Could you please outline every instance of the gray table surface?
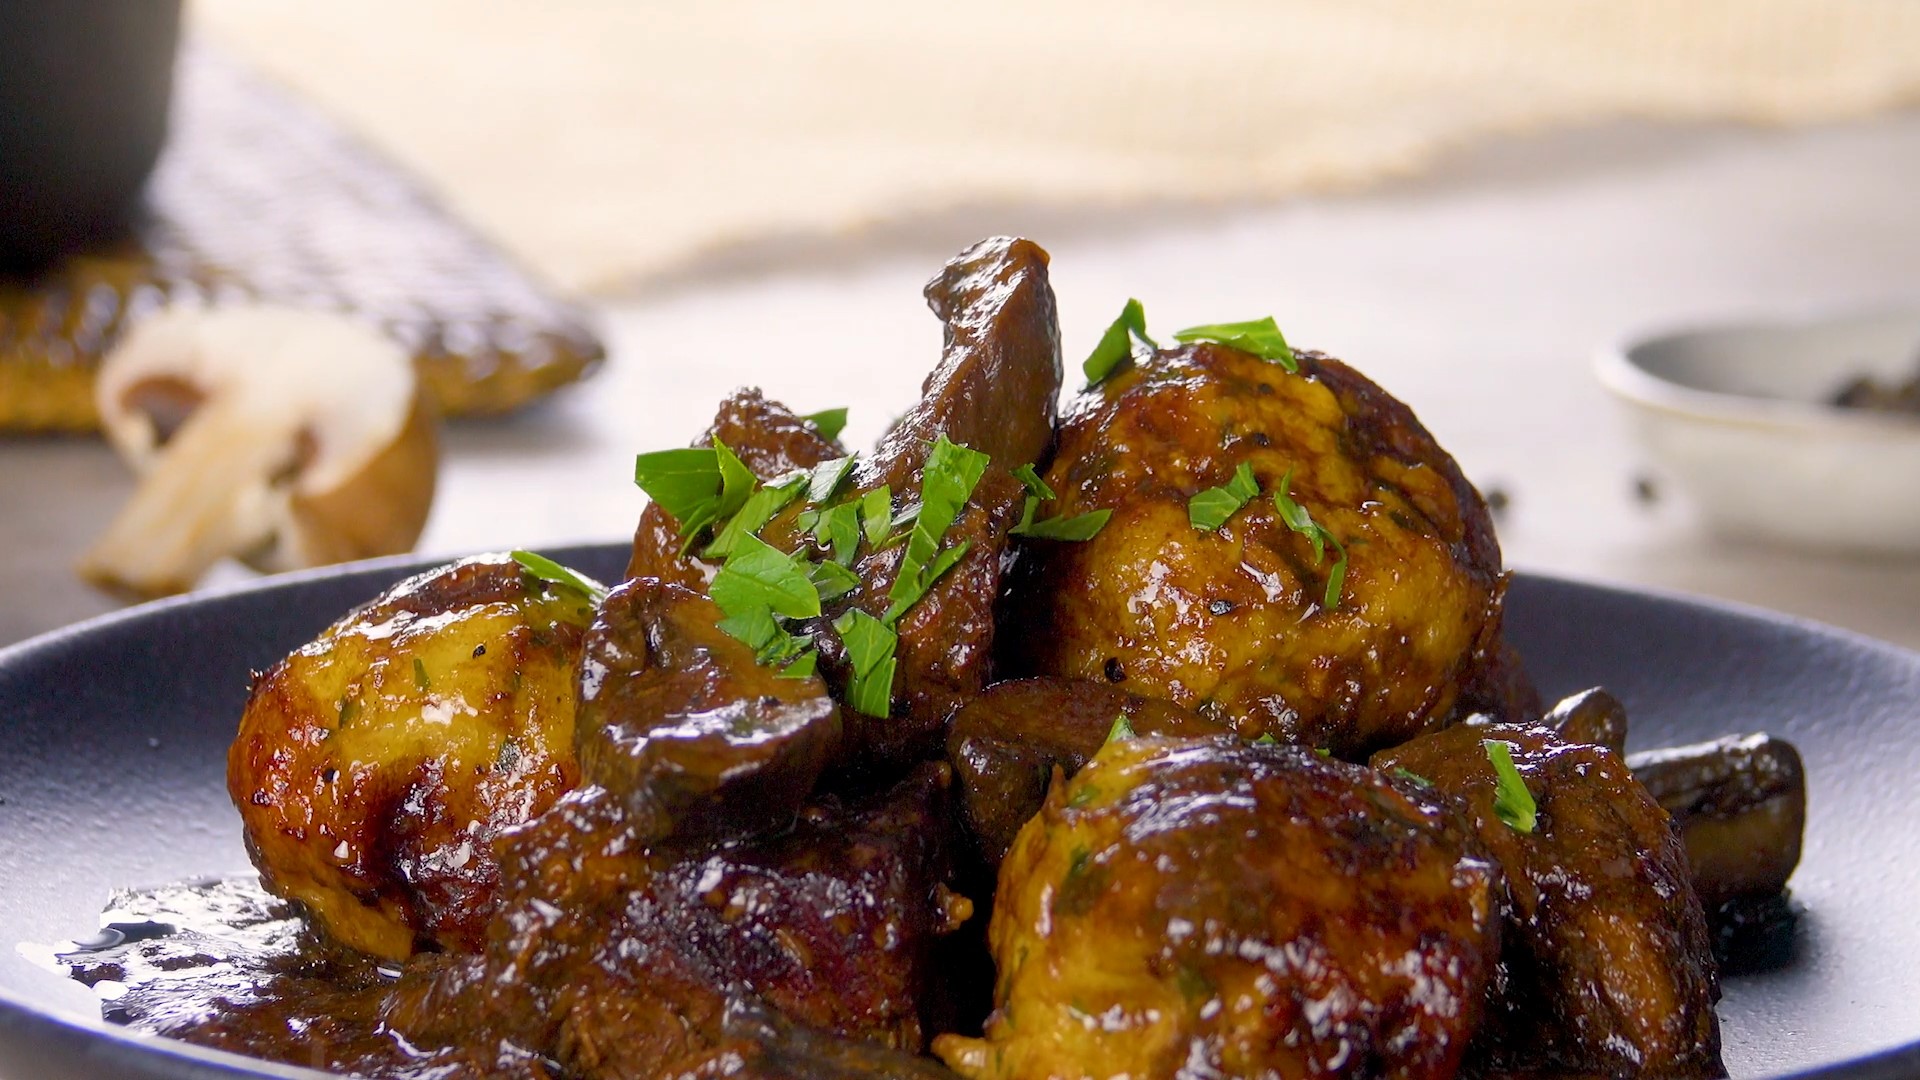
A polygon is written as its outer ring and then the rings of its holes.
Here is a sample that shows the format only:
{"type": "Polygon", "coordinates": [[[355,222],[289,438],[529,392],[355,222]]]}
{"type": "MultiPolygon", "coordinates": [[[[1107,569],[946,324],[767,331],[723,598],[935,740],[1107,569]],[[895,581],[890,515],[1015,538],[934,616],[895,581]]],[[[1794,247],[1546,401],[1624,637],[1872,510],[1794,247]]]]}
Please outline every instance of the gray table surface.
{"type": "MultiPolygon", "coordinates": [[[[1075,212],[980,208],[837,241],[783,240],[716,254],[639,296],[601,306],[613,357],[600,378],[516,419],[454,425],[447,437],[441,491],[420,549],[434,554],[625,537],[642,503],[629,481],[633,452],[683,443],[705,424],[717,399],[735,385],[754,384],[804,410],[850,405],[852,442],[868,440],[909,401],[939,350],[939,329],[918,298],[920,284],[949,253],[984,232],[1023,231],[1051,248],[1068,360],[1078,360],[1127,296],[1139,296],[1158,327],[1275,314],[1293,341],[1344,357],[1410,403],[1477,481],[1512,497],[1500,529],[1509,562],[1523,568],[1699,593],[1777,608],[1920,648],[1920,562],[1856,560],[1727,545],[1709,538],[1670,485],[1651,503],[1635,498],[1633,481],[1646,470],[1588,365],[1596,348],[1638,328],[1756,314],[1800,314],[1920,299],[1920,113],[1803,131],[1625,126],[1508,140],[1458,154],[1421,179],[1276,205],[1075,212]]],[[[88,439],[6,438],[0,451],[0,645],[111,609],[115,603],[75,580],[69,564],[131,491],[131,479],[104,444],[88,439]]]]}

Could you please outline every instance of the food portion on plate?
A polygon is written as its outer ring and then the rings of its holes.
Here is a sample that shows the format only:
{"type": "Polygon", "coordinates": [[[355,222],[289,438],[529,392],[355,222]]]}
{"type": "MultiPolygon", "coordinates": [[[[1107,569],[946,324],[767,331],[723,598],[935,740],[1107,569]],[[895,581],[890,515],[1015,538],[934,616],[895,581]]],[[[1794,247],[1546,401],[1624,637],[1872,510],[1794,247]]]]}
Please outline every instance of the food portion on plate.
{"type": "Polygon", "coordinates": [[[1804,820],[1804,779],[1790,745],[1761,736],[1626,759],[1626,711],[1597,689],[1546,710],[1500,628],[1506,575],[1483,500],[1407,408],[1340,360],[1290,347],[1271,319],[1193,327],[1160,346],[1131,300],[1082,366],[1088,382],[1056,416],[1063,369],[1046,253],[1026,240],[992,238],[956,256],[927,289],[946,344],[920,400],[864,455],[840,444],[841,412],[801,416],[749,389],[736,392],[693,446],[640,454],[635,477],[648,494],[626,579],[609,588],[532,553],[477,557],[400,583],[258,678],[229,761],[229,785],[267,896],[228,882],[229,935],[216,919],[70,958],[76,978],[120,983],[111,1014],[148,1030],[274,1060],[395,1077],[806,1077],[1721,1076],[1716,940],[1743,948],[1781,911],[1804,820]]]}

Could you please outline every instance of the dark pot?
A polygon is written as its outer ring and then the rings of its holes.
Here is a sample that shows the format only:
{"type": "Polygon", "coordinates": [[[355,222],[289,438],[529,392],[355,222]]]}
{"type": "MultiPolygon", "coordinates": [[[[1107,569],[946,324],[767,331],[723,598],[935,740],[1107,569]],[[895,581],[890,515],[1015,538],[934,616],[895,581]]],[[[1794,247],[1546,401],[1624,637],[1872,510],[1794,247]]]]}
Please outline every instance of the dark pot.
{"type": "Polygon", "coordinates": [[[0,266],[18,269],[43,262],[112,233],[125,224],[164,141],[181,12],[181,0],[0,0],[0,266]]]}

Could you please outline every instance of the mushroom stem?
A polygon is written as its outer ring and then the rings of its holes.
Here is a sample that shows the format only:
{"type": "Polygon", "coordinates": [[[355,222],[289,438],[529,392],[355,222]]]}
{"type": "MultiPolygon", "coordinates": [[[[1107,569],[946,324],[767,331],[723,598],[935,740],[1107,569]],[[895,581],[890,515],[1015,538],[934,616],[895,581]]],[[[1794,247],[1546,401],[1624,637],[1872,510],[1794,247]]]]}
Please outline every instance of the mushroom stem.
{"type": "Polygon", "coordinates": [[[219,558],[258,547],[273,535],[276,502],[284,503],[287,494],[274,488],[269,478],[286,471],[289,442],[280,431],[261,425],[244,399],[213,400],[192,414],[157,458],[130,501],[79,561],[78,572],[101,586],[153,597],[187,590],[219,558]]]}

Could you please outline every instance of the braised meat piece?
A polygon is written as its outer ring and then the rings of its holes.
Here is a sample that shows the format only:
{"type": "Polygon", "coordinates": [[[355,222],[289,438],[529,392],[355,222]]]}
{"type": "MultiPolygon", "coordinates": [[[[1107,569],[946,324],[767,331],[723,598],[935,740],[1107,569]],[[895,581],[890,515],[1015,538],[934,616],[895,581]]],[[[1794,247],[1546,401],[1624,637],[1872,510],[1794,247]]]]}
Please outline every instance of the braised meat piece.
{"type": "Polygon", "coordinates": [[[269,890],[302,903],[328,932],[347,945],[388,958],[405,958],[420,944],[449,949],[477,948],[496,903],[500,872],[490,846],[497,835],[543,811],[576,783],[574,668],[592,611],[585,594],[538,580],[506,556],[487,556],[452,564],[406,580],[345,617],[257,678],[229,754],[227,785],[243,822],[248,848],[269,890]]]}
{"type": "Polygon", "coordinates": [[[1603,688],[1595,687],[1567,697],[1555,705],[1540,721],[1544,726],[1554,729],[1565,741],[1605,747],[1617,757],[1624,755],[1629,726],[1628,716],[1622,702],[1603,688]]]}
{"type": "MultiPolygon", "coordinates": [[[[693,445],[707,447],[717,438],[725,443],[760,480],[768,480],[846,455],[839,441],[824,438],[816,426],[779,403],[765,399],[757,389],[743,388],[722,401],[712,425],[693,445]]],[[[649,503],[643,510],[636,529],[627,578],[650,577],[704,592],[719,564],[680,557],[685,542],[680,523],[657,504],[649,503]]]]}
{"type": "Polygon", "coordinates": [[[1790,742],[1762,734],[1729,737],[1706,743],[1634,754],[1626,760],[1634,775],[1670,815],[1684,845],[1697,893],[1710,913],[1734,899],[1772,896],[1782,891],[1799,861],[1806,813],[1805,775],[1800,756],[1790,742]]]}
{"type": "Polygon", "coordinates": [[[1002,470],[1030,463],[1044,467],[1054,440],[1057,402],[1062,376],[1055,298],[1048,279],[1048,253],[1029,240],[996,236],[979,242],[952,258],[924,289],[928,305],[944,325],[943,359],[923,383],[921,400],[887,432],[861,468],[862,487],[891,484],[897,492],[913,482],[931,441],[938,435],[989,455],[1002,470]]]}
{"type": "Polygon", "coordinates": [[[935,763],[921,766],[888,793],[855,803],[828,796],[802,810],[792,830],[776,837],[694,849],[636,848],[623,804],[598,787],[579,790],[503,844],[508,880],[515,883],[484,954],[450,959],[436,971],[403,981],[389,1008],[388,1022],[412,1043],[433,1046],[496,1047],[551,1056],[571,1077],[652,1080],[667,1062],[702,1059],[731,1041],[725,1017],[740,1004],[765,1008],[822,1032],[917,1052],[924,1042],[919,1000],[930,976],[925,960],[933,940],[966,919],[970,907],[941,886],[947,872],[940,825],[948,813],[950,771],[935,763]]]}
{"type": "Polygon", "coordinates": [[[959,709],[948,726],[947,751],[959,784],[963,814],[978,851],[990,869],[999,866],[1021,827],[1040,810],[1056,768],[1071,777],[1103,746],[1118,717],[1125,716],[1133,730],[1144,735],[1199,735],[1227,733],[1228,728],[1168,702],[1134,695],[1105,683],[1042,677],[997,683],[959,709]]]}
{"type": "Polygon", "coordinates": [[[1063,420],[1056,457],[1046,476],[1062,516],[1111,509],[1106,527],[1087,543],[1035,543],[1008,605],[1019,638],[1007,656],[1021,672],[1093,679],[1120,677],[1132,692],[1171,700],[1232,724],[1240,731],[1355,757],[1445,724],[1481,666],[1511,662],[1499,639],[1505,576],[1487,507],[1453,462],[1406,407],[1337,359],[1298,351],[1298,374],[1228,345],[1202,344],[1152,353],[1077,397],[1063,420]],[[1195,527],[1188,506],[1196,494],[1234,482],[1240,466],[1249,467],[1258,493],[1211,531],[1195,527]],[[1289,527],[1275,497],[1284,484],[1291,499],[1343,546],[1348,563],[1335,603],[1326,604],[1334,550],[1317,559],[1311,537],[1289,527]]]}
{"type": "Polygon", "coordinates": [[[1673,1078],[1725,1076],[1714,1004],[1720,994],[1704,916],[1690,880],[1686,855],[1664,812],[1612,751],[1592,744],[1571,743],[1548,728],[1460,726],[1419,738],[1374,758],[1377,768],[1409,770],[1468,806],[1481,839],[1505,871],[1507,925],[1502,984],[1496,993],[1482,1049],[1496,1069],[1524,1072],[1556,1069],[1605,1075],[1673,1078]],[[1503,742],[1537,809],[1531,832],[1506,823],[1496,811],[1497,772],[1484,741],[1490,738],[1503,742]]]}
{"type": "Polygon", "coordinates": [[[675,833],[685,838],[765,831],[786,825],[810,793],[823,770],[839,754],[841,711],[817,676],[792,677],[757,662],[752,647],[718,629],[724,615],[710,598],[682,587],[642,577],[626,582],[608,594],[585,638],[580,666],[575,741],[583,780],[605,787],[624,801],[632,827],[648,841],[675,833]]]}
{"type": "Polygon", "coordinates": [[[1419,787],[1285,745],[1253,745],[1233,737],[1144,737],[1109,742],[1070,782],[1057,785],[1002,864],[990,937],[1001,980],[983,1040],[941,1036],[934,1050],[969,1078],[1129,1077],[1451,1077],[1475,1029],[1498,952],[1498,874],[1466,823],[1447,803],[1419,787]]]}

